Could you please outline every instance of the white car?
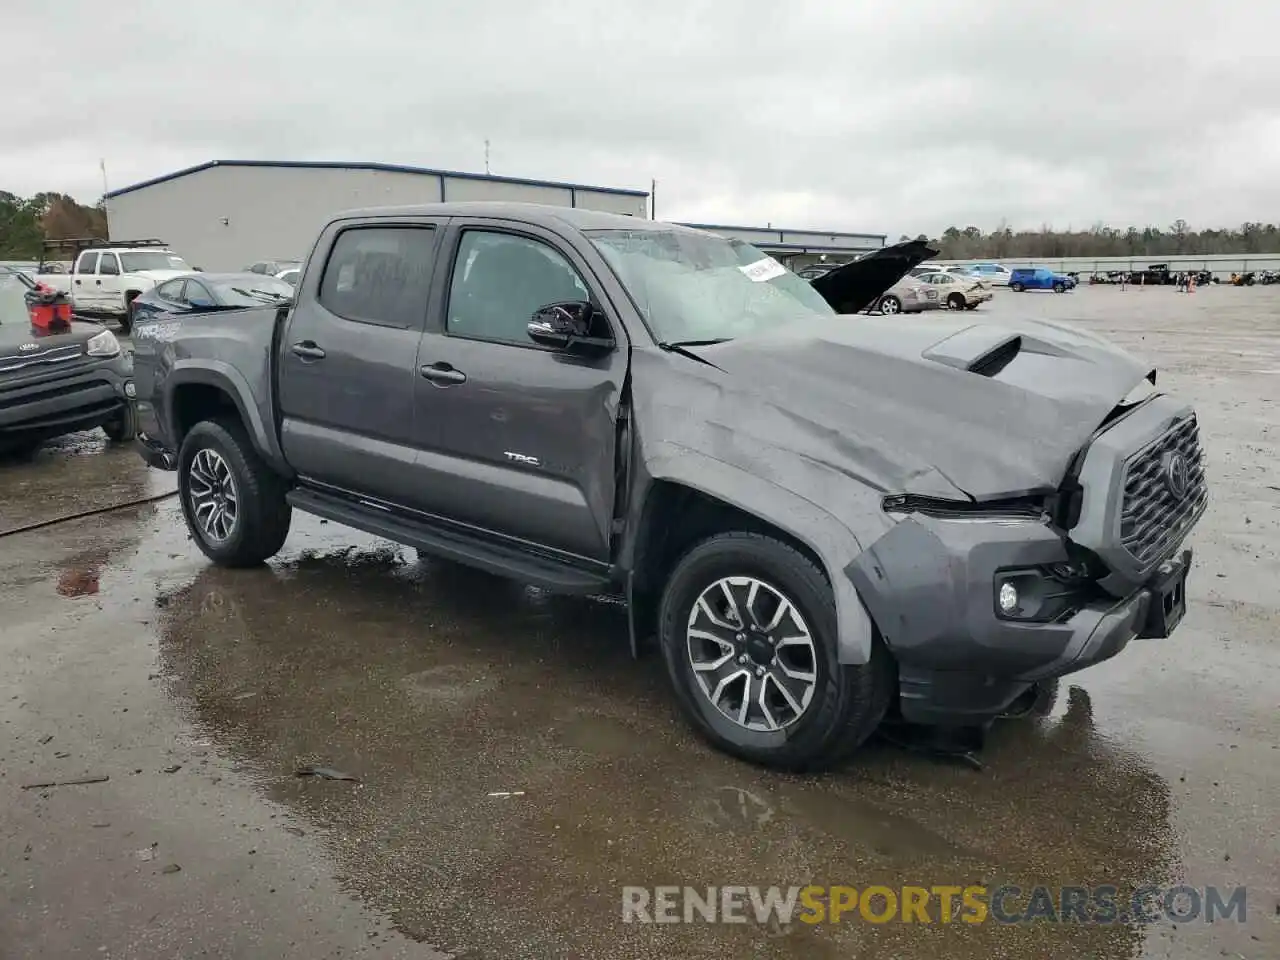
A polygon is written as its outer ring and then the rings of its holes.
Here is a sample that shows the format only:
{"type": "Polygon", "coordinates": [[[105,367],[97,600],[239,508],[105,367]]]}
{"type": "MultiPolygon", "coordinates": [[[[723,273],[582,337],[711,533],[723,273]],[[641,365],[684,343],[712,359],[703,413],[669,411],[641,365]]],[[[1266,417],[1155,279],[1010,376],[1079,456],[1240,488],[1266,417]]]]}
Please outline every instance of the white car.
{"type": "MultiPolygon", "coordinates": [[[[34,277],[43,284],[67,294],[75,314],[83,317],[116,320],[122,332],[127,334],[132,328],[132,301],[142,293],[173,277],[193,272],[194,268],[160,241],[127,241],[117,245],[104,241],[92,241],[77,252],[70,273],[63,272],[50,263],[42,261],[34,277]]],[[[66,245],[74,241],[49,241],[45,246],[66,245]]]]}
{"type": "Polygon", "coordinates": [[[1012,271],[1003,265],[996,263],[981,263],[952,268],[951,273],[962,272],[985,281],[990,287],[1008,287],[1012,271]]]}

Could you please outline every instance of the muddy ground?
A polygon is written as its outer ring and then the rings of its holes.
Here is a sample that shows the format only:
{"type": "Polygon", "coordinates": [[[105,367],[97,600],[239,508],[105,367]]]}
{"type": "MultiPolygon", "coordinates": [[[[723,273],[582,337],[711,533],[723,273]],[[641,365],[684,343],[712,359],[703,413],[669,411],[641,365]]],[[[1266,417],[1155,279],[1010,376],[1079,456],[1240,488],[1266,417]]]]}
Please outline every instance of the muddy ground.
{"type": "MultiPolygon", "coordinates": [[[[1198,404],[1211,467],[1213,502],[1192,541],[1197,553],[1188,617],[1171,640],[1138,642],[1117,659],[1071,678],[1047,720],[1000,723],[983,753],[984,772],[877,743],[839,774],[806,778],[766,773],[708,751],[678,718],[657,659],[629,660],[623,610],[611,602],[555,598],[298,515],[284,553],[268,569],[214,570],[188,540],[174,499],[0,538],[0,958],[359,957],[956,958],[1278,957],[1280,949],[1280,356],[1280,293],[1270,289],[1082,289],[1067,296],[1001,293],[983,312],[1065,318],[1112,336],[1162,368],[1162,383],[1198,404]],[[808,884],[1184,884],[1248,889],[1245,923],[881,925],[848,918],[838,926],[622,925],[622,885],[808,884]],[[360,777],[359,783],[295,777],[296,767],[314,762],[360,777]],[[27,789],[32,784],[100,777],[102,782],[27,789]]],[[[0,467],[0,530],[171,489],[172,475],[148,471],[133,453],[86,434],[50,445],[31,463],[0,467]]]]}

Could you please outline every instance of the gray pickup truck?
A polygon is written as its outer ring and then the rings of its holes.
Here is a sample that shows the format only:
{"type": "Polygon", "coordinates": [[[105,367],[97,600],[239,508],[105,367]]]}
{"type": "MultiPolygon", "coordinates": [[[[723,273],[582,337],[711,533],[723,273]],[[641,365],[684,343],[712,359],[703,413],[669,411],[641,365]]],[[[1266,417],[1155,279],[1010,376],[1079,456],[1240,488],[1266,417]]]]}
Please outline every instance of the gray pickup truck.
{"type": "Polygon", "coordinates": [[[144,457],[154,466],[177,470],[182,508],[195,542],[216,564],[256,565],[282,548],[293,508],[554,591],[625,594],[634,649],[656,635],[679,703],[697,730],[716,746],[749,761],[799,770],[827,766],[863,743],[889,711],[930,726],[982,726],[1048,681],[1114,656],[1136,637],[1166,637],[1183,615],[1190,552],[1182,545],[1208,501],[1196,416],[1186,404],[1155,390],[1155,372],[1086,331],[1042,322],[997,325],[948,314],[922,319],[854,315],[931,252],[906,244],[831,272],[815,288],[748,244],[671,224],[549,206],[484,203],[374,209],[343,214],[324,227],[303,269],[294,304],[201,316],[151,318],[137,324],[135,366],[144,457]]]}

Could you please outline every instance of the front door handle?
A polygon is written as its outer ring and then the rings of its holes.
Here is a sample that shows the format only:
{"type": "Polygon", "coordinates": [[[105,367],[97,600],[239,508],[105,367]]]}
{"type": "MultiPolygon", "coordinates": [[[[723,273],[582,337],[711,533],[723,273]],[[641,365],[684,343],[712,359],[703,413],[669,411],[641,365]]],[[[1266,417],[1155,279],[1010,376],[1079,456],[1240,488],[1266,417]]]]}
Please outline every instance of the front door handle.
{"type": "Polygon", "coordinates": [[[454,368],[448,362],[439,362],[434,364],[420,366],[420,374],[424,377],[435,384],[444,385],[465,382],[467,378],[464,373],[454,368]]]}
{"type": "Polygon", "coordinates": [[[79,279],[77,279],[74,281],[75,285],[81,285],[81,280],[79,279]]]}
{"type": "Polygon", "coordinates": [[[290,349],[296,355],[305,360],[317,360],[322,359],[326,356],[326,352],[315,344],[314,341],[307,340],[292,344],[290,349]]]}
{"type": "Polygon", "coordinates": [[[95,284],[96,285],[100,286],[101,285],[101,281],[96,279],[95,284]]]}

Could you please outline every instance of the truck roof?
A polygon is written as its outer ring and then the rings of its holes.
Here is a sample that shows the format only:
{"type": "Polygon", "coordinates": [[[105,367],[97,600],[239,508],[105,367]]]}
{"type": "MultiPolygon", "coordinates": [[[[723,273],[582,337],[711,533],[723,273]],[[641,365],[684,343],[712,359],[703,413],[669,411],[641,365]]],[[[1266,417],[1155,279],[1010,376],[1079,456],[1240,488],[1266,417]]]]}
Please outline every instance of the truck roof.
{"type": "Polygon", "coordinates": [[[580,208],[525,202],[477,201],[460,201],[411,205],[375,207],[347,210],[335,216],[333,220],[404,216],[434,216],[439,217],[460,216],[518,220],[522,222],[551,228],[567,224],[579,230],[599,230],[620,229],[636,231],[676,231],[705,235],[705,231],[662,221],[656,221],[623,214],[616,214],[580,208]]]}

